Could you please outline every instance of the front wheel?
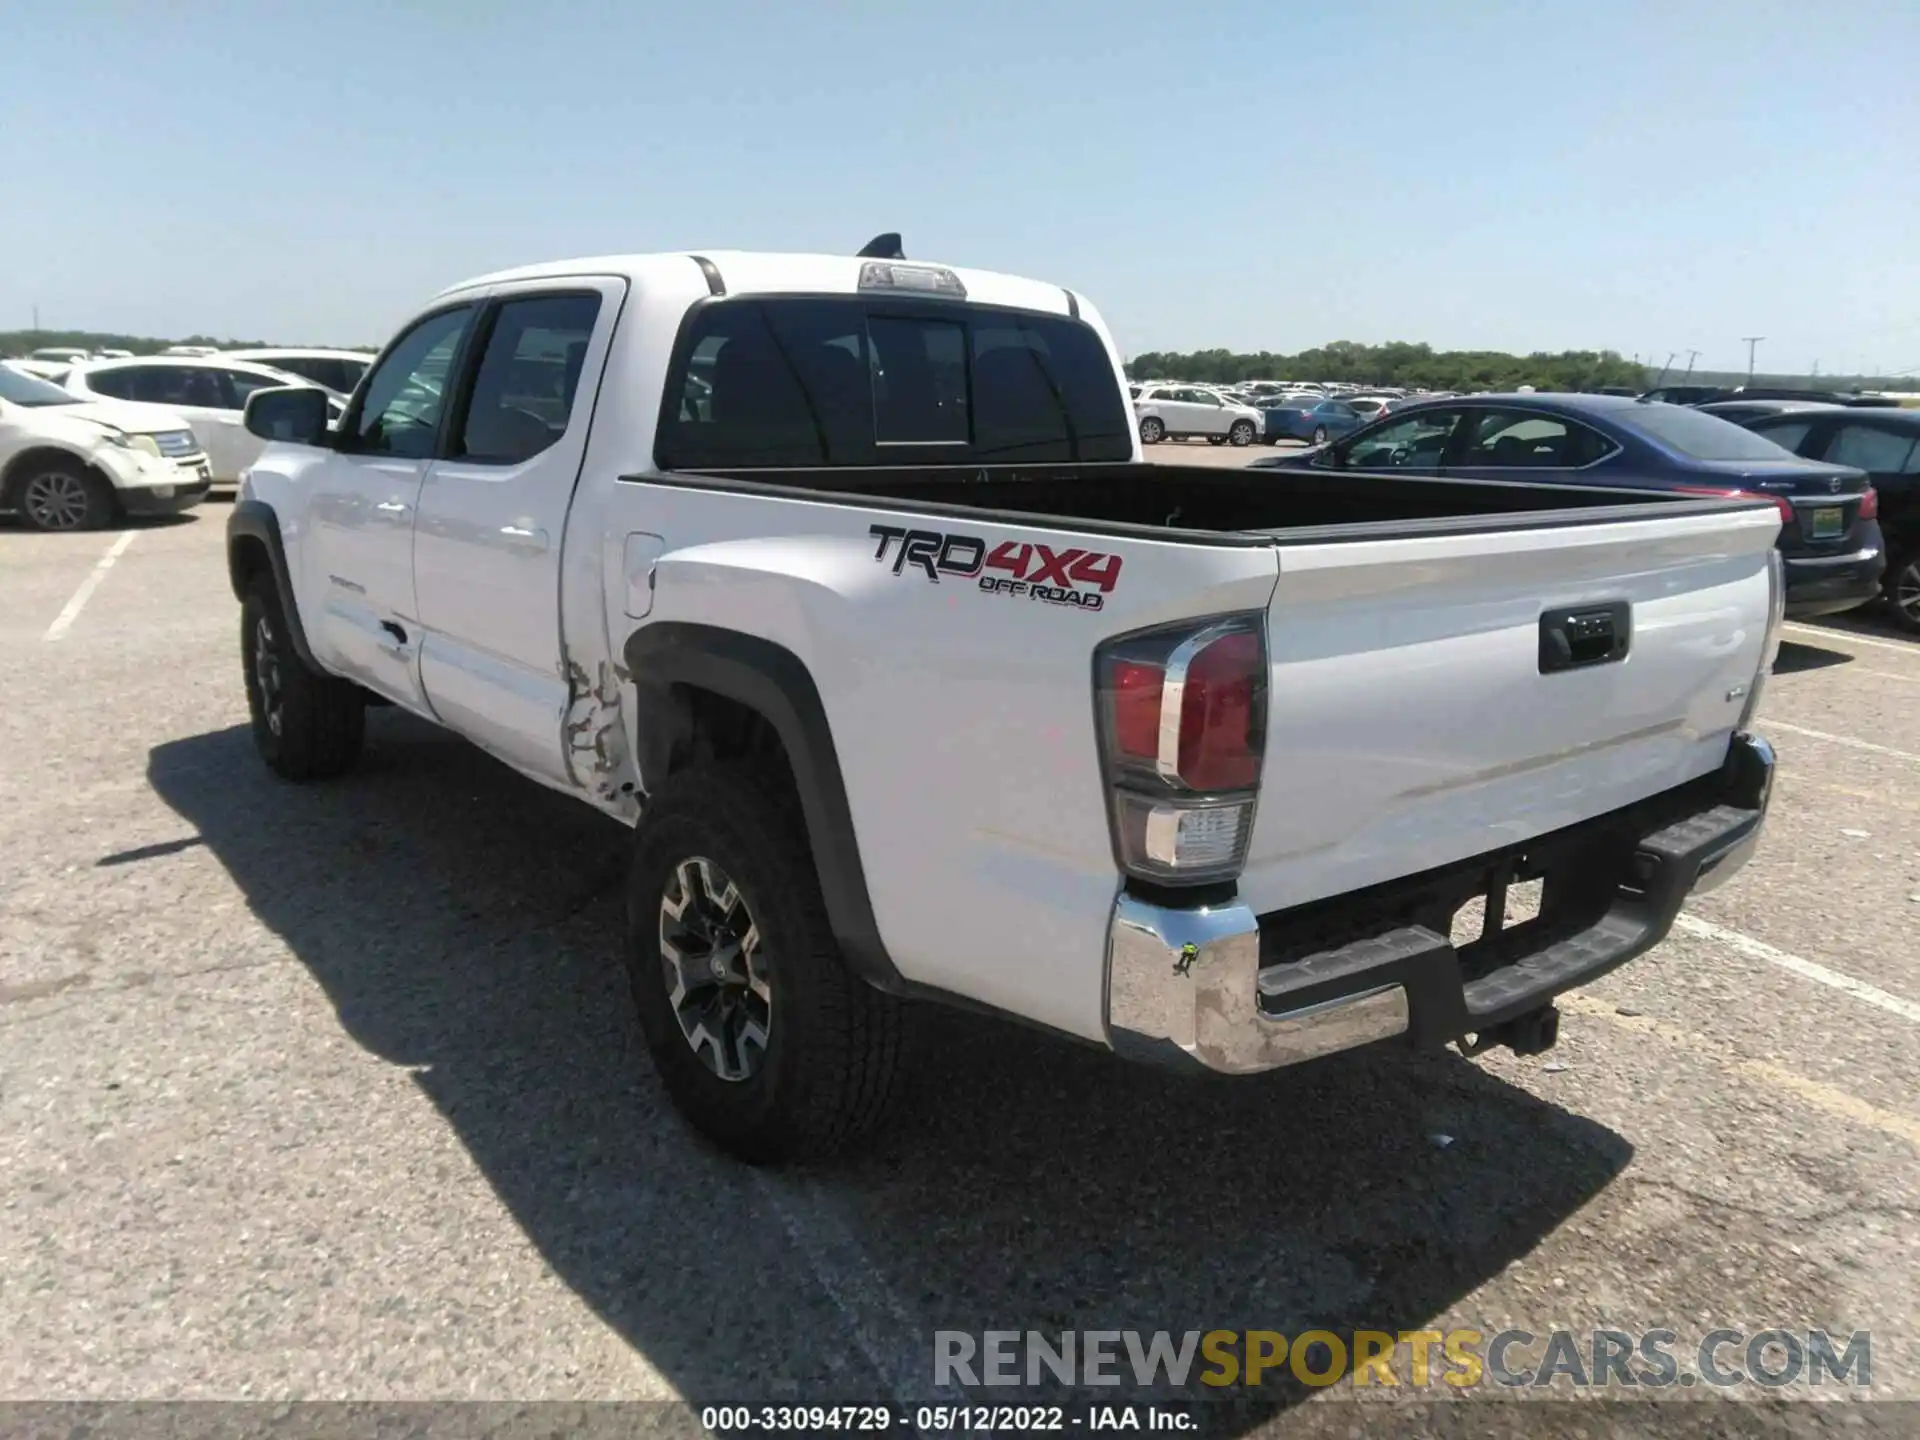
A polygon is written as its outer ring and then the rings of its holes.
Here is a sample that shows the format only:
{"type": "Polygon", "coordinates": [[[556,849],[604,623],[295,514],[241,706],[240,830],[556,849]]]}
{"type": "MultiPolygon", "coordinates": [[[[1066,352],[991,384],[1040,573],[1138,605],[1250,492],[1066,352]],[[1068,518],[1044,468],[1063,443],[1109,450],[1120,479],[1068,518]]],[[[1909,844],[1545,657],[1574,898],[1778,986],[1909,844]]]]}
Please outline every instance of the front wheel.
{"type": "Polygon", "coordinates": [[[1242,420],[1234,423],[1229,433],[1229,437],[1231,444],[1237,447],[1244,447],[1250,444],[1254,436],[1254,427],[1251,421],[1242,420]]]}
{"type": "Polygon", "coordinates": [[[77,459],[55,458],[31,464],[29,471],[16,482],[16,509],[32,529],[48,532],[78,531],[104,527],[114,518],[116,507],[111,487],[77,459]]]}
{"type": "Polygon", "coordinates": [[[696,765],[672,777],[648,805],[638,831],[628,885],[626,960],[643,1038],[667,1092],[688,1121],[715,1144],[750,1164],[771,1164],[826,1156],[850,1143],[882,1118],[899,1066],[904,1020],[902,1002],[872,988],[847,968],[834,938],[791,776],[761,760],[696,765]]]}
{"type": "Polygon", "coordinates": [[[1920,548],[1915,548],[1898,555],[1888,569],[1883,582],[1883,593],[1894,622],[1909,633],[1920,635],[1920,548]]]}
{"type": "Polygon", "coordinates": [[[1144,444],[1159,444],[1165,439],[1166,433],[1164,423],[1156,417],[1149,416],[1140,422],[1140,435],[1144,444]]]}
{"type": "Polygon", "coordinates": [[[1323,426],[1315,428],[1312,435],[1312,444],[1317,445],[1323,445],[1327,443],[1329,438],[1328,430],[1323,426]]]}
{"type": "Polygon", "coordinates": [[[364,744],[364,694],[352,684],[308,667],[289,642],[288,624],[276,590],[266,577],[255,577],[246,592],[241,607],[241,645],[245,686],[256,749],[271,770],[284,779],[299,782],[331,778],[346,772],[357,760],[364,744]]]}

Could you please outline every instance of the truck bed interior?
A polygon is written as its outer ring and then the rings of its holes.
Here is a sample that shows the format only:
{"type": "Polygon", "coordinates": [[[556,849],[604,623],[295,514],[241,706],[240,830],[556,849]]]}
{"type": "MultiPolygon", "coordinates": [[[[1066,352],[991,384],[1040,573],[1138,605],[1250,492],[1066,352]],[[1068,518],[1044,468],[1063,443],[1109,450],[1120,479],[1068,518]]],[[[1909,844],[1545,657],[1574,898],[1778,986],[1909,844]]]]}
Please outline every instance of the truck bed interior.
{"type": "Polygon", "coordinates": [[[894,501],[913,507],[966,510],[1190,532],[1249,533],[1336,531],[1346,537],[1362,524],[1374,533],[1439,528],[1472,528],[1495,517],[1557,511],[1569,518],[1604,518],[1589,511],[1608,510],[1642,514],[1648,501],[1716,508],[1731,502],[1663,492],[1401,475],[1377,472],[1235,469],[1143,463],[1054,465],[927,466],[679,472],[673,479],[782,493],[811,492],[815,497],[894,501]]]}

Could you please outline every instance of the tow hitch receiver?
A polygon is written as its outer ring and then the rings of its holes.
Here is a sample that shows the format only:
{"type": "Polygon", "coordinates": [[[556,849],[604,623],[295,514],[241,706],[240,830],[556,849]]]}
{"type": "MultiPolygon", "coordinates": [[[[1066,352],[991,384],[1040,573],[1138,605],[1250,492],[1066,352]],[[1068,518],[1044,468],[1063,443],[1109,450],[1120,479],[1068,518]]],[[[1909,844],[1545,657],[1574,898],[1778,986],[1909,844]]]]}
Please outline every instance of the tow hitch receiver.
{"type": "Polygon", "coordinates": [[[1506,1046],[1521,1056],[1537,1056],[1550,1050],[1557,1044],[1560,1011],[1551,1003],[1517,1016],[1486,1031],[1473,1034],[1470,1039],[1463,1037],[1460,1043],[1463,1054],[1473,1057],[1498,1046],[1506,1046]]]}

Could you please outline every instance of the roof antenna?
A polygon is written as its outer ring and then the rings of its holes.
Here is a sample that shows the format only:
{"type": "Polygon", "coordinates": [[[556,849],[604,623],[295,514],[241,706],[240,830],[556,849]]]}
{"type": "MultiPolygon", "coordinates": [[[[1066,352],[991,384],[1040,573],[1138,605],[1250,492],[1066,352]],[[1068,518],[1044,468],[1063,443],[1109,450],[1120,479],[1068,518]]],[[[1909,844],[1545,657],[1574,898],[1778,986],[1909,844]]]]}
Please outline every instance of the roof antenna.
{"type": "Polygon", "coordinates": [[[857,252],[857,258],[901,260],[905,259],[900,232],[888,232],[876,236],[857,252]]]}

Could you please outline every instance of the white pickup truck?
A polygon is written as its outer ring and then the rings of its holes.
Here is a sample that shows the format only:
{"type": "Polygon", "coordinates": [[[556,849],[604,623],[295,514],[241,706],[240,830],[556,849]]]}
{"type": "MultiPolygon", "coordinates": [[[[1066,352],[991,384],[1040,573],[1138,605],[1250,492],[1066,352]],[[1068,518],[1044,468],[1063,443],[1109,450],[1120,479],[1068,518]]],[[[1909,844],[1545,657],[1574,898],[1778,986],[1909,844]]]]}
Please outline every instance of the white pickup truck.
{"type": "Polygon", "coordinates": [[[1352,473],[1249,472],[1143,464],[1116,350],[1094,307],[1058,285],[893,258],[713,253],[594,258],[491,274],[444,291],[386,347],[336,427],[315,389],[256,392],[246,422],[271,443],[246,477],[228,535],[252,728],[265,763],[288,780],[323,779],[353,764],[375,698],[445,725],[522,773],[636,828],[626,947],[639,1022],[668,1091],[698,1129],[752,1162],[824,1153],[872,1123],[900,1063],[903,1006],[919,998],[988,1008],[1139,1059],[1250,1073],[1373,1042],[1544,1050],[1555,1038],[1554,998],[1657,944],[1688,894],[1726,879],[1754,847],[1770,794],[1772,751],[1748,729],[1777,645],[1782,596],[1771,501],[1352,473]],[[1477,900],[1490,919],[1454,944],[1454,918],[1477,900]]]}

